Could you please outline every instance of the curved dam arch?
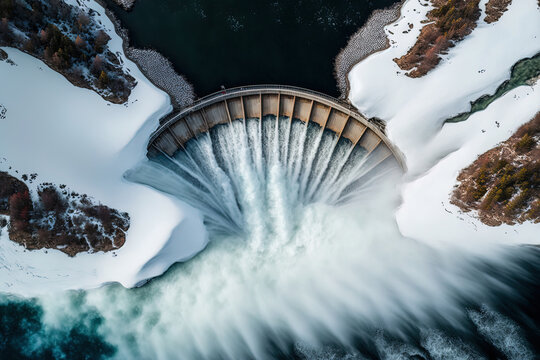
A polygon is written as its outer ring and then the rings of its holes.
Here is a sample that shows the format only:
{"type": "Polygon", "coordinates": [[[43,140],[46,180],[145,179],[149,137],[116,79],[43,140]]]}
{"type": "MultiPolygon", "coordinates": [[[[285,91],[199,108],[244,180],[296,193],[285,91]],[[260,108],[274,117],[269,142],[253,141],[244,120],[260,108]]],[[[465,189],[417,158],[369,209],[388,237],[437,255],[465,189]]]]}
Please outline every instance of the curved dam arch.
{"type": "Polygon", "coordinates": [[[162,123],[151,136],[148,147],[148,157],[152,158],[162,153],[172,157],[178,150],[183,150],[190,139],[198,137],[218,125],[231,123],[236,120],[257,119],[261,120],[268,116],[289,118],[289,122],[299,120],[306,124],[315,123],[323,130],[331,131],[339,137],[349,140],[353,145],[362,147],[374,162],[373,167],[383,162],[393,163],[405,171],[406,167],[403,155],[389,140],[378,125],[369,121],[351,105],[324,94],[309,90],[290,86],[272,85],[258,85],[228,89],[203,97],[171,118],[162,123]]]}

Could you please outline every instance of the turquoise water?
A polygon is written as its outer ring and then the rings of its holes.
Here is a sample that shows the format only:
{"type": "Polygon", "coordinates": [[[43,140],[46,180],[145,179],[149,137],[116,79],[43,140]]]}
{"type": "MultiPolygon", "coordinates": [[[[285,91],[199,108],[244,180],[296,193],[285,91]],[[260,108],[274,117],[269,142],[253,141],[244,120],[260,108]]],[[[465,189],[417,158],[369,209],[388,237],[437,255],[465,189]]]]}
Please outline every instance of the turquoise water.
{"type": "MultiPolygon", "coordinates": [[[[5,295],[0,295],[0,358],[5,359],[92,359],[107,358],[116,354],[116,349],[98,331],[102,323],[103,319],[98,312],[90,309],[79,311],[75,317],[65,321],[58,327],[48,326],[44,321],[44,310],[37,299],[22,299],[5,295]]],[[[69,294],[71,304],[75,307],[84,303],[84,292],[74,292],[69,294]]]]}

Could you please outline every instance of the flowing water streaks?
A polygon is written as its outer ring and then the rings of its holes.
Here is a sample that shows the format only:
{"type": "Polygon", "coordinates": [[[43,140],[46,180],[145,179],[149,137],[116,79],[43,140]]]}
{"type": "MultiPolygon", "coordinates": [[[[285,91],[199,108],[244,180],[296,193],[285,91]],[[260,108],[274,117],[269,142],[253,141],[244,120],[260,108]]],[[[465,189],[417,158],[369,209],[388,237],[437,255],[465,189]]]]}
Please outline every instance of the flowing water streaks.
{"type": "MultiPolygon", "coordinates": [[[[218,126],[190,141],[172,156],[159,155],[128,174],[128,179],[144,183],[171,194],[199,209],[208,227],[210,243],[204,251],[189,262],[175,266],[160,278],[137,290],[145,301],[133,300],[128,289],[98,290],[89,296],[90,304],[102,309],[107,333],[120,335],[116,344],[124,356],[133,355],[134,348],[146,356],[174,357],[179,351],[188,357],[249,358],[313,358],[358,359],[369,358],[392,359],[446,359],[456,355],[466,358],[484,358],[485,347],[499,349],[497,337],[485,335],[487,345],[478,343],[479,334],[489,334],[473,321],[468,310],[507,292],[509,288],[484,262],[493,263],[502,274],[514,272],[517,279],[524,274],[499,252],[486,249],[486,257],[475,257],[457,249],[439,250],[401,236],[393,219],[393,211],[397,203],[399,174],[394,163],[382,161],[376,151],[371,152],[315,125],[283,117],[268,116],[261,119],[240,120],[218,126]],[[103,305],[111,303],[110,294],[122,294],[121,306],[140,315],[123,317],[103,305]],[[160,315],[153,332],[125,329],[142,328],[157,308],[160,315]],[[135,346],[122,340],[125,336],[144,340],[142,345],[135,346]],[[166,346],[164,338],[175,341],[176,347],[166,346]],[[124,329],[117,326],[126,321],[134,326],[124,329]]],[[[520,343],[530,353],[528,341],[518,336],[520,343]]]]}
{"type": "MultiPolygon", "coordinates": [[[[393,213],[399,198],[392,163],[380,162],[375,150],[368,157],[365,150],[334,134],[303,123],[268,117],[262,120],[234,121],[201,134],[172,156],[161,154],[126,174],[127,179],[149,185],[199,209],[208,226],[209,244],[202,252],[187,262],[176,264],[163,275],[136,289],[126,289],[115,283],[98,289],[40,296],[33,305],[43,312],[40,328],[66,328],[93,313],[91,331],[83,337],[122,358],[197,359],[267,359],[284,358],[307,359],[409,359],[490,358],[494,354],[507,359],[534,358],[535,326],[522,320],[529,309],[520,303],[533,302],[536,283],[525,283],[523,279],[534,279],[539,270],[540,250],[482,248],[483,257],[458,249],[437,249],[402,236],[395,223],[393,213]],[[498,302],[512,305],[512,313],[501,314],[498,302]],[[280,150],[286,146],[290,151],[286,159],[280,150]],[[251,148],[257,144],[261,146],[260,153],[251,148]],[[306,156],[299,161],[290,154],[306,156]],[[494,305],[482,310],[482,304],[494,305]]],[[[81,348],[80,341],[69,346],[84,354],[95,350],[81,348]]],[[[2,336],[18,327],[4,324],[2,336]]],[[[28,335],[39,340],[42,333],[28,335]]],[[[181,236],[173,241],[186,241],[181,236]]]]}
{"type": "Polygon", "coordinates": [[[255,238],[259,239],[268,233],[280,232],[283,237],[292,229],[285,230],[287,214],[293,214],[295,207],[320,201],[330,204],[342,203],[344,195],[368,180],[366,176],[372,169],[365,166],[369,161],[365,150],[330,131],[322,129],[315,123],[283,118],[278,120],[273,116],[267,116],[261,119],[236,120],[229,124],[217,126],[209,132],[189,141],[185,147],[171,156],[163,154],[154,160],[175,172],[179,178],[175,192],[183,188],[186,195],[182,198],[206,214],[205,220],[210,228],[216,229],[226,223],[234,223],[230,231],[235,233],[238,227],[260,232],[255,238]],[[192,192],[203,192],[193,197],[192,192]]]}

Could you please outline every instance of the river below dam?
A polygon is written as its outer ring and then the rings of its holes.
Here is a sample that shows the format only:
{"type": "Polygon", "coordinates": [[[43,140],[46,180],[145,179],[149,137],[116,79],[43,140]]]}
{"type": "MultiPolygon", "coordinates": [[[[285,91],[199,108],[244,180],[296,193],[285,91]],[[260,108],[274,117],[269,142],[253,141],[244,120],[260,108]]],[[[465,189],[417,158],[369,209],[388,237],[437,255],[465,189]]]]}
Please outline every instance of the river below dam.
{"type": "Polygon", "coordinates": [[[535,247],[515,247],[487,244],[474,253],[455,247],[437,248],[403,236],[395,224],[394,211],[399,202],[400,170],[388,162],[374,166],[369,154],[333,133],[314,125],[271,116],[216,126],[170,157],[164,154],[143,162],[126,173],[126,179],[153,187],[193,206],[200,212],[209,232],[208,246],[191,260],[172,266],[165,274],[133,290],[114,283],[95,289],[50,294],[31,300],[1,296],[0,314],[8,341],[6,346],[21,358],[69,358],[170,359],[422,359],[426,360],[471,359],[535,360],[538,349],[538,281],[540,251],[535,247]]]}

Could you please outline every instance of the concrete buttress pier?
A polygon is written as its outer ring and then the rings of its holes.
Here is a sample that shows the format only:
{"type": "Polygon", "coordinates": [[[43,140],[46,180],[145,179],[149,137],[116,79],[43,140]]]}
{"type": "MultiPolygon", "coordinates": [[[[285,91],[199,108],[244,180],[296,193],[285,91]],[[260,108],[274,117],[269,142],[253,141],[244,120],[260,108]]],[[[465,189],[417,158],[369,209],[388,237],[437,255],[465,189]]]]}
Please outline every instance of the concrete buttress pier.
{"type": "Polygon", "coordinates": [[[391,158],[403,171],[407,168],[402,154],[388,139],[378,124],[370,122],[351,105],[322,93],[296,87],[277,85],[257,85],[224,90],[202,98],[161,124],[151,136],[148,147],[148,157],[150,158],[161,153],[171,156],[178,151],[182,151],[189,140],[206,132],[217,125],[230,123],[235,120],[256,119],[262,120],[263,117],[272,115],[277,118],[286,117],[291,121],[295,118],[305,123],[312,122],[317,124],[324,130],[332,131],[340,137],[348,139],[355,146],[362,146],[376,162],[380,163],[391,158]]]}

